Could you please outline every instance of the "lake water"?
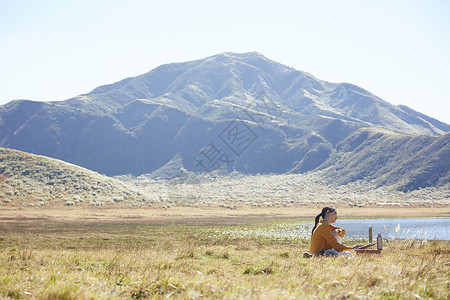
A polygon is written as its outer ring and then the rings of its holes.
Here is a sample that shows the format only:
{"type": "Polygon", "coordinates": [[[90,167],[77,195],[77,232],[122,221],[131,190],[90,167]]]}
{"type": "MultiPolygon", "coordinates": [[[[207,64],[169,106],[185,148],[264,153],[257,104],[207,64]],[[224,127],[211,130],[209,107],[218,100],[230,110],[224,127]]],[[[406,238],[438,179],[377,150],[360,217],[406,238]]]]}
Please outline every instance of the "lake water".
{"type": "Polygon", "coordinates": [[[334,225],[345,228],[346,232],[346,238],[368,238],[369,226],[372,226],[373,234],[373,238],[376,239],[377,234],[381,233],[383,237],[388,238],[411,239],[425,239],[450,240],[450,218],[409,218],[405,219],[372,219],[350,220],[338,220],[334,225]]]}
{"type": "MultiPolygon", "coordinates": [[[[450,240],[450,218],[407,218],[403,219],[365,219],[343,220],[338,220],[334,225],[344,228],[346,231],[345,239],[368,239],[369,226],[372,226],[373,240],[375,241],[378,233],[381,233],[384,239],[390,239],[394,238],[405,239],[409,239],[450,240]]],[[[313,222],[304,222],[294,223],[296,224],[280,224],[274,227],[254,228],[240,228],[236,230],[215,230],[209,235],[212,237],[219,237],[234,238],[255,236],[260,237],[279,239],[288,239],[292,240],[301,239],[310,239],[313,222]]]]}

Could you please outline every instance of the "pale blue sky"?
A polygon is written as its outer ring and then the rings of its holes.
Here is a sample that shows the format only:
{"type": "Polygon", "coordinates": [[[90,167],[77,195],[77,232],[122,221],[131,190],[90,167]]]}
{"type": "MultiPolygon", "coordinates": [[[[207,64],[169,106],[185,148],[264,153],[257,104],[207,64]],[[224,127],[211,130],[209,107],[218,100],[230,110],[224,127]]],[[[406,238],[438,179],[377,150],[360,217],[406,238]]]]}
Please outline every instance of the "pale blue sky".
{"type": "Polygon", "coordinates": [[[333,82],[349,82],[366,89],[393,104],[403,104],[450,124],[450,0],[383,0],[371,1],[367,0],[253,1],[196,1],[167,1],[67,0],[0,0],[0,105],[14,99],[50,100],[62,100],[90,91],[98,86],[145,73],[161,64],[197,59],[227,51],[238,52],[257,51],[269,58],[299,70],[309,72],[317,78],[333,82]]]}

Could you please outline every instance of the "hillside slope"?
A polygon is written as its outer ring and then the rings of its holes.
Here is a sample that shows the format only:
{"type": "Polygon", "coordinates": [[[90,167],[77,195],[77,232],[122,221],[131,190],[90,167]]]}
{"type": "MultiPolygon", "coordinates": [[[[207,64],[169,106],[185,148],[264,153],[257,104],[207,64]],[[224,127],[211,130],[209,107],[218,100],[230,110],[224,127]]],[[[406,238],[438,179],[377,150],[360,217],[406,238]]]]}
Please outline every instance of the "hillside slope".
{"type": "Polygon", "coordinates": [[[129,205],[138,204],[151,205],[152,199],[120,181],[105,176],[65,162],[42,156],[30,154],[15,150],[0,148],[0,204],[18,206],[26,206],[45,205],[50,206],[73,205],[108,205],[116,203],[129,205]]]}
{"type": "Polygon", "coordinates": [[[338,145],[339,151],[324,165],[327,182],[342,185],[363,180],[378,187],[382,186],[395,188],[404,191],[415,190],[433,186],[438,187],[447,185],[450,181],[450,132],[438,138],[424,135],[416,136],[381,133],[376,131],[360,130],[338,145]]]}

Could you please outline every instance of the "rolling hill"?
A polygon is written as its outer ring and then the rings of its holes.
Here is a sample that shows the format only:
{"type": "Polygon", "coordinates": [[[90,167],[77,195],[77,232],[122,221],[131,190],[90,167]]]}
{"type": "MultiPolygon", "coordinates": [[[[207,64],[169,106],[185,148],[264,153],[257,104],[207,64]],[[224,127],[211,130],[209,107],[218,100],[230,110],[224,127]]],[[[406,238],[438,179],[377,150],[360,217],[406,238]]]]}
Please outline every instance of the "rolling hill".
{"type": "Polygon", "coordinates": [[[154,201],[148,196],[139,192],[135,188],[120,181],[74,165],[58,160],[38,155],[30,154],[15,150],[0,148],[0,204],[18,206],[43,206],[80,205],[99,206],[115,204],[140,205],[150,206],[154,201]]]}

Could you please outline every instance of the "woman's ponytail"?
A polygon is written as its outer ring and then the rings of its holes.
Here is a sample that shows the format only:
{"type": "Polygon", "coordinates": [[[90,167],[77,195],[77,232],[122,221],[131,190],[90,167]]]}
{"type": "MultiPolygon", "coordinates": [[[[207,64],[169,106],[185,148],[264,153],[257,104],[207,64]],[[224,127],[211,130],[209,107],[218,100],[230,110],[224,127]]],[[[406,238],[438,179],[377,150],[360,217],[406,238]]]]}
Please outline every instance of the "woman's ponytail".
{"type": "Polygon", "coordinates": [[[316,228],[318,223],[319,223],[319,220],[322,214],[321,212],[320,214],[318,214],[315,218],[315,224],[312,230],[312,234],[314,232],[315,228],[316,228]]]}
{"type": "Polygon", "coordinates": [[[320,217],[325,218],[327,211],[333,212],[335,209],[336,208],[329,207],[325,207],[321,210],[323,211],[315,217],[315,224],[312,230],[312,234],[316,228],[318,223],[319,223],[320,217]]]}

